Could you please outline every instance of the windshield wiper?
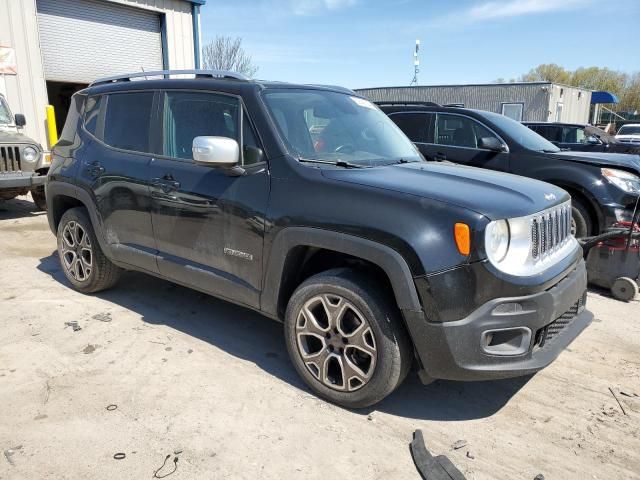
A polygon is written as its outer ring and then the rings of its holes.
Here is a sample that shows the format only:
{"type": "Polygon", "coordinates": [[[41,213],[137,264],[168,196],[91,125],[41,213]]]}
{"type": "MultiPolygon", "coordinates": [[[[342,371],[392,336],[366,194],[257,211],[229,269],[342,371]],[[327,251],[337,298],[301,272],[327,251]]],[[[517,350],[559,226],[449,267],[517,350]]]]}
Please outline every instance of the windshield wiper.
{"type": "Polygon", "coordinates": [[[298,160],[305,163],[316,163],[323,164],[332,165],[345,168],[367,168],[363,165],[356,164],[341,160],[333,161],[310,159],[299,157],[298,160]]]}

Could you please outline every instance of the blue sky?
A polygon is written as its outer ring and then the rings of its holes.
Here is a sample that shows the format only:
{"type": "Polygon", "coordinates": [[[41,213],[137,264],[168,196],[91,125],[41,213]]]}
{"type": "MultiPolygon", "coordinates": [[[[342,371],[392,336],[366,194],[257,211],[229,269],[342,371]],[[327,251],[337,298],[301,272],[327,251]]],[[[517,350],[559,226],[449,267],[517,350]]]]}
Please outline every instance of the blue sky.
{"type": "Polygon", "coordinates": [[[203,44],[218,35],[239,36],[258,67],[257,78],[295,82],[336,84],[354,88],[381,86],[408,85],[413,75],[413,50],[416,38],[421,40],[419,83],[427,85],[491,82],[497,78],[514,78],[541,63],[556,63],[570,69],[592,65],[630,72],[640,70],[639,36],[640,22],[640,0],[464,0],[239,0],[232,2],[221,0],[208,0],[201,17],[203,44]]]}

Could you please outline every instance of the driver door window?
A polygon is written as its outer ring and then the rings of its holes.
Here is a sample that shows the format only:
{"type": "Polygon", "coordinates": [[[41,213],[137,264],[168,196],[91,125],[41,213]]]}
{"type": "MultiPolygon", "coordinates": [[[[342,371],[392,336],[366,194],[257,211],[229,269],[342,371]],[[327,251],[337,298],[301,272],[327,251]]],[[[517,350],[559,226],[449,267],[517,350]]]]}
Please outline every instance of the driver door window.
{"type": "Polygon", "coordinates": [[[165,93],[165,105],[163,115],[163,154],[168,157],[192,160],[192,147],[193,139],[198,136],[221,136],[238,140],[238,101],[232,97],[221,95],[205,93],[174,91],[170,91],[165,93]]]}
{"type": "Polygon", "coordinates": [[[478,149],[478,141],[482,138],[492,137],[497,138],[494,134],[485,127],[471,118],[458,115],[442,114],[438,114],[436,124],[436,134],[435,138],[436,144],[458,147],[471,148],[478,149]]]}

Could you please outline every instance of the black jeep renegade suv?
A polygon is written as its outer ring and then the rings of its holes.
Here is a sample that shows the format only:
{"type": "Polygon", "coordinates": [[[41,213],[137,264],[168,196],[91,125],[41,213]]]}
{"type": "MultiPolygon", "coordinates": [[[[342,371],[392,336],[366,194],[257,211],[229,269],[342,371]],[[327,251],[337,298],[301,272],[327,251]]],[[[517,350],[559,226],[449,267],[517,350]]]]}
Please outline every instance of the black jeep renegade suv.
{"type": "Polygon", "coordinates": [[[376,105],[342,88],[252,81],[230,72],[198,72],[194,78],[173,79],[169,72],[130,82],[131,76],[101,80],[76,94],[60,141],[55,148],[47,183],[48,219],[57,239],[60,260],[68,280],[81,292],[96,292],[113,286],[122,270],[142,271],[241,304],[283,322],[287,347],[295,368],[317,394],[344,407],[363,407],[380,401],[400,384],[416,360],[424,382],[434,379],[478,380],[530,374],[550,364],[593,318],[585,308],[586,276],[581,250],[570,231],[570,197],[564,190],[535,180],[468,167],[425,162],[410,141],[376,105]]]}

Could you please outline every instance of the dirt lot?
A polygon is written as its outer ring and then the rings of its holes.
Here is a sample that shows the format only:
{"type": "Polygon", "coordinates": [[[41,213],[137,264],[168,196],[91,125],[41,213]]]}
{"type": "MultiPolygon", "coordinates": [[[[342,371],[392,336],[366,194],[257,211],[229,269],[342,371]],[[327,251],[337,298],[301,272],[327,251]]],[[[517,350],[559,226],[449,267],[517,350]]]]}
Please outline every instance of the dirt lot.
{"type": "Polygon", "coordinates": [[[640,393],[640,301],[624,304],[590,291],[588,304],[597,319],[553,365],[532,378],[480,383],[437,382],[424,388],[414,374],[388,399],[371,411],[346,411],[315,398],[303,385],[288,362],[280,325],[250,311],[154,278],[132,273],[126,275],[116,289],[91,297],[74,292],[66,282],[55,255],[55,243],[44,214],[37,213],[27,197],[0,204],[0,479],[150,479],[168,454],[172,454],[158,477],[173,471],[175,451],[180,460],[170,479],[419,479],[407,448],[415,428],[423,429],[428,448],[436,454],[447,454],[469,479],[532,479],[541,472],[545,479],[640,479],[640,397],[625,396],[640,393]],[[468,446],[454,451],[451,444],[464,439],[468,446]],[[75,331],[64,323],[77,321],[82,330],[75,331]],[[121,461],[112,458],[118,451],[127,454],[121,461]],[[609,389],[614,391],[626,412],[626,416],[609,389]]]}

